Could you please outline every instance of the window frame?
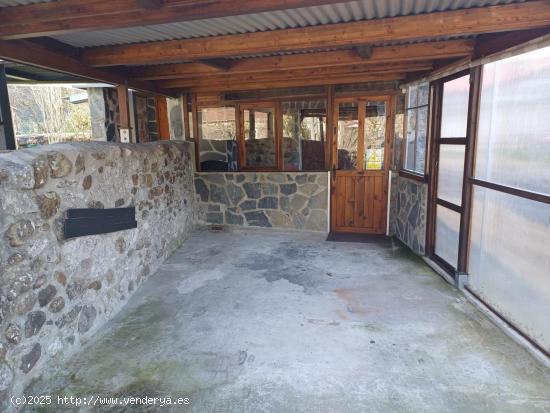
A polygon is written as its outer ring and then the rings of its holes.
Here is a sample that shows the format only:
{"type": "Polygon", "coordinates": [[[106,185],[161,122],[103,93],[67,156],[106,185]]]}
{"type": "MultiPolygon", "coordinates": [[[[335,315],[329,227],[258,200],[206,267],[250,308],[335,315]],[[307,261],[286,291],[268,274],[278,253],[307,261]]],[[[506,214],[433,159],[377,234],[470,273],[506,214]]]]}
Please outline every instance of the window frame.
{"type": "Polygon", "coordinates": [[[405,101],[403,125],[403,140],[401,148],[401,158],[399,162],[399,175],[404,177],[422,182],[428,182],[429,178],[428,169],[429,155],[428,157],[431,133],[432,107],[432,86],[430,82],[426,81],[424,82],[416,82],[407,86],[407,90],[405,94],[405,101]],[[427,108],[426,131],[424,157],[424,171],[420,172],[406,168],[407,160],[407,141],[409,112],[414,110],[417,121],[415,125],[414,156],[414,164],[416,164],[418,132],[418,111],[422,108],[427,108]],[[409,107],[409,98],[411,86],[418,86],[424,84],[428,84],[428,102],[422,105],[418,105],[418,93],[415,106],[409,107]]]}

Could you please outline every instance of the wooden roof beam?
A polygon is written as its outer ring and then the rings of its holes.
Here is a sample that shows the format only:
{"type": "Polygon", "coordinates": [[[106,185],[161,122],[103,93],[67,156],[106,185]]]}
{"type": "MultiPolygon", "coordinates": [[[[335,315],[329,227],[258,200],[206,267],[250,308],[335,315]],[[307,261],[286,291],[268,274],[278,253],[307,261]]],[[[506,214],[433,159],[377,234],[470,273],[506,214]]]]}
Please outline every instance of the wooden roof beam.
{"type": "Polygon", "coordinates": [[[229,75],[236,74],[252,73],[257,74],[279,70],[302,69],[345,66],[357,64],[377,64],[415,61],[431,59],[436,60],[468,56],[473,52],[475,43],[471,40],[453,40],[449,41],[430,42],[397,46],[379,47],[373,47],[371,57],[366,61],[351,50],[332,51],[268,57],[251,58],[231,61],[230,67],[226,69],[210,66],[200,63],[188,63],[138,67],[129,70],[129,76],[136,79],[147,80],[174,79],[197,76],[216,76],[224,72],[229,75]]]}
{"type": "Polygon", "coordinates": [[[254,81],[239,83],[233,83],[228,81],[224,81],[220,83],[200,85],[185,88],[174,86],[174,90],[184,93],[189,92],[213,92],[217,93],[231,91],[259,90],[314,86],[362,83],[371,82],[401,80],[405,79],[406,73],[375,73],[373,74],[358,74],[317,77],[313,77],[305,79],[293,79],[270,81],[254,81]]]}
{"type": "Polygon", "coordinates": [[[352,0],[250,0],[243,1],[227,0],[86,0],[60,0],[52,2],[27,5],[0,9],[0,39],[17,39],[64,34],[81,31],[101,30],[142,26],[230,16],[298,8],[326,4],[347,2],[352,0]]]}
{"type": "Polygon", "coordinates": [[[420,62],[407,62],[398,64],[374,65],[357,65],[333,67],[304,69],[268,72],[253,74],[234,74],[236,75],[222,74],[215,76],[205,77],[201,76],[197,77],[158,81],[157,84],[163,88],[167,88],[181,87],[185,88],[199,86],[215,85],[221,83],[232,83],[239,84],[253,82],[271,82],[293,80],[306,80],[310,78],[333,77],[346,77],[376,75],[380,75],[390,73],[400,73],[424,71],[432,70],[434,66],[431,61],[424,61],[420,62]]]}
{"type": "Polygon", "coordinates": [[[198,38],[92,48],[85,51],[83,55],[85,61],[93,66],[133,65],[175,62],[185,60],[195,60],[278,52],[304,50],[319,48],[342,47],[385,42],[418,40],[448,36],[472,35],[547,27],[550,25],[550,0],[534,0],[528,2],[440,12],[389,18],[271,31],[198,38]]]}
{"type": "MultiPolygon", "coordinates": [[[[0,59],[11,61],[52,70],[101,82],[110,83],[114,85],[126,84],[127,80],[125,75],[115,71],[91,67],[85,64],[74,57],[63,54],[57,51],[53,51],[43,45],[26,40],[6,41],[0,40],[0,59]]],[[[172,95],[172,91],[163,91],[157,88],[152,82],[146,81],[129,80],[129,86],[135,89],[158,95],[172,95]]]]}

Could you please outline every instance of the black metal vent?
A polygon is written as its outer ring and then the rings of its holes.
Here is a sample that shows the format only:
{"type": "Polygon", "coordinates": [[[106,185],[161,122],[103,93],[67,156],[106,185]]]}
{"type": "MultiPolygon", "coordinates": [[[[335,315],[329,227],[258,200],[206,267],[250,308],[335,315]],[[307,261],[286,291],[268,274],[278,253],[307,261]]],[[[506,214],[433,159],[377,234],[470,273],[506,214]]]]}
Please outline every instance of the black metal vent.
{"type": "Polygon", "coordinates": [[[135,207],[129,207],[127,208],[97,209],[86,208],[82,209],[70,209],[66,211],[64,226],[64,238],[70,238],[106,233],[109,233],[138,227],[135,218],[135,207]]]}

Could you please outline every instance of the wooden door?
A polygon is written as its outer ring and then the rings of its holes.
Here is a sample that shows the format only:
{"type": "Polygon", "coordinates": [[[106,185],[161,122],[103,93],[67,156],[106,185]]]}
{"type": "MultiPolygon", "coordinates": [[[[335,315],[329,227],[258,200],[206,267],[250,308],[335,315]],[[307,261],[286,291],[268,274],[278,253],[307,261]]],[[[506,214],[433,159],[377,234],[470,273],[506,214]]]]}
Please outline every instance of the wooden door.
{"type": "Polygon", "coordinates": [[[392,127],[390,97],[367,97],[369,98],[336,99],[334,103],[334,118],[333,123],[334,131],[332,185],[331,196],[331,230],[335,232],[353,232],[375,234],[385,234],[387,218],[387,172],[389,167],[392,127]]]}

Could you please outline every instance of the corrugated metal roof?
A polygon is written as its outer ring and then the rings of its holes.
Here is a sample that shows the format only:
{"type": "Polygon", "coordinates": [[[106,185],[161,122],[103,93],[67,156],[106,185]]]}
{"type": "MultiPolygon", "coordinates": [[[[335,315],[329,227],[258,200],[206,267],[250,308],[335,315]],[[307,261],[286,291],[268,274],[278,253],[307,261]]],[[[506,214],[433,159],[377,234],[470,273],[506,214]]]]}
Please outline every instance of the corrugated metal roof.
{"type": "MultiPolygon", "coordinates": [[[[518,3],[526,0],[359,0],[350,2],[278,11],[244,15],[138,27],[75,33],[65,35],[53,36],[58,40],[76,47],[87,47],[137,43],[142,42],[191,38],[274,30],[382,18],[434,12],[440,11],[479,7],[501,4],[518,3]]],[[[33,1],[31,0],[0,0],[0,2],[21,1],[33,1]]]]}
{"type": "Polygon", "coordinates": [[[8,7],[21,5],[25,5],[38,3],[42,3],[51,2],[55,0],[0,0],[0,8],[3,7],[8,7]]]}

